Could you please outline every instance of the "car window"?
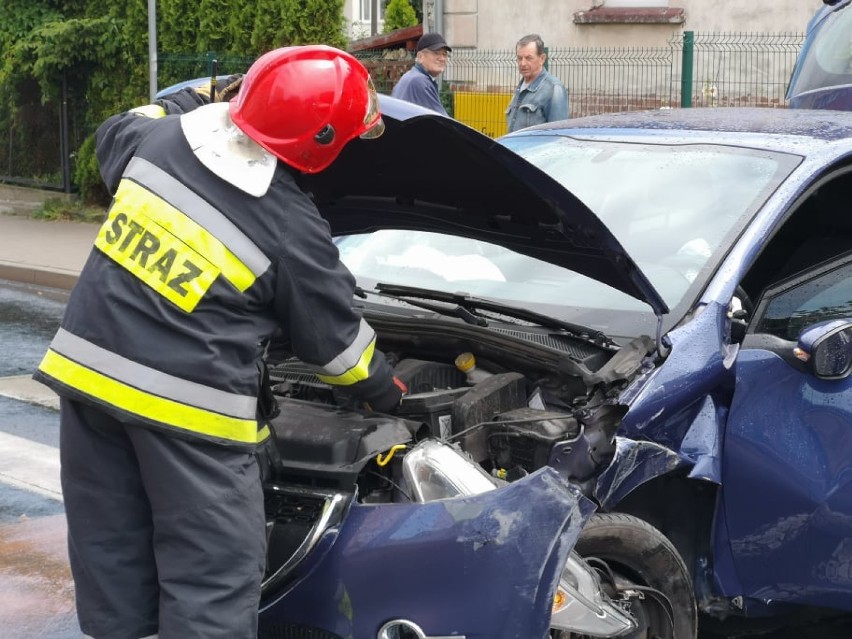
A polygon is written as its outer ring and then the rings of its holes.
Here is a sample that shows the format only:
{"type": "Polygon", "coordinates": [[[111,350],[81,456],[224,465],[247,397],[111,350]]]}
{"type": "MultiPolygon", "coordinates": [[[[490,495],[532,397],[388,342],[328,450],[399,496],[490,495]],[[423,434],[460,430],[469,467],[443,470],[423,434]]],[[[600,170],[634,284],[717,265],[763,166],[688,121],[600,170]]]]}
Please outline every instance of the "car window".
{"type": "Polygon", "coordinates": [[[789,156],[719,145],[699,144],[659,144],[612,142],[557,136],[528,135],[505,138],[501,141],[562,184],[581,200],[603,221],[661,294],[671,309],[676,307],[709,264],[727,250],[728,242],[786,177],[794,164],[789,156]]]}
{"type": "MultiPolygon", "coordinates": [[[[505,144],[559,181],[580,199],[606,224],[672,310],[674,319],[684,312],[731,242],[799,161],[797,156],[716,145],[698,144],[673,145],[580,140],[550,135],[505,139],[505,144]]],[[[548,315],[595,328],[611,336],[634,337],[657,329],[652,308],[628,295],[583,275],[487,242],[435,232],[387,229],[336,239],[341,258],[364,289],[380,282],[466,293],[532,309],[548,315]]]]}
{"type": "Polygon", "coordinates": [[[755,332],[769,334],[786,340],[795,341],[802,329],[819,321],[842,318],[852,318],[852,263],[847,255],[844,262],[836,262],[790,279],[767,291],[760,304],[755,319],[756,323],[755,332]]]}
{"type": "Polygon", "coordinates": [[[433,232],[385,229],[365,234],[344,236],[336,240],[341,259],[362,286],[369,288],[378,282],[457,292],[528,306],[550,307],[551,313],[564,318],[574,305],[615,310],[642,310],[648,308],[644,303],[624,293],[574,272],[487,242],[433,232]],[[592,289],[596,294],[588,299],[583,295],[592,289]]]}
{"type": "MultiPolygon", "coordinates": [[[[615,339],[651,334],[656,328],[656,319],[650,307],[625,293],[572,271],[491,243],[441,233],[407,230],[385,229],[367,233],[342,236],[335,239],[341,260],[353,274],[361,287],[371,291],[378,282],[466,294],[532,310],[545,315],[595,328],[615,339]]],[[[658,289],[663,296],[681,294],[685,280],[675,272],[669,270],[668,289],[658,289]]]]}
{"type": "Polygon", "coordinates": [[[821,88],[852,84],[852,8],[847,7],[831,13],[807,36],[811,42],[803,51],[801,58],[798,62],[794,81],[790,88],[790,94],[794,95],[821,88]]]}

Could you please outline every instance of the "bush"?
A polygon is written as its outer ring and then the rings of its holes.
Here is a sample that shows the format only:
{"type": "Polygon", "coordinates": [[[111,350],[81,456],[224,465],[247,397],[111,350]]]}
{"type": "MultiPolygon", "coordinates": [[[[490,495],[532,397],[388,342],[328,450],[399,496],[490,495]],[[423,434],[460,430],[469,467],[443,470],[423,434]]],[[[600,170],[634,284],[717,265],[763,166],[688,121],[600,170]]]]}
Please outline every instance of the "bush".
{"type": "Polygon", "coordinates": [[[104,206],[108,205],[111,199],[103,183],[99,170],[99,165],[95,153],[95,138],[94,134],[86,138],[77,153],[73,181],[79,194],[83,201],[104,206]]]}
{"type": "Polygon", "coordinates": [[[413,26],[418,24],[418,19],[414,10],[409,0],[390,0],[385,11],[383,32],[387,33],[402,28],[413,26]]]}

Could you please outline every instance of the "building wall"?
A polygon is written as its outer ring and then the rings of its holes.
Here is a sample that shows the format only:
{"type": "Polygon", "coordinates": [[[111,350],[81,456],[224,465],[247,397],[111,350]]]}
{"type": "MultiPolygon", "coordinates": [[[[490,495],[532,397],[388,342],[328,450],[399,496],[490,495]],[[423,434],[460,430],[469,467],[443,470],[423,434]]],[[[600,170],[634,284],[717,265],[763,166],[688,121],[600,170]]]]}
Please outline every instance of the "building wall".
{"type": "MultiPolygon", "coordinates": [[[[560,47],[661,46],[673,35],[683,30],[699,32],[803,33],[809,19],[822,4],[822,0],[670,0],[667,5],[684,9],[685,22],[681,24],[610,24],[578,25],[573,22],[574,13],[606,3],[625,6],[638,5],[642,1],[620,0],[444,0],[444,35],[453,47],[473,47],[486,50],[512,49],[518,38],[528,33],[539,33],[547,45],[560,47]]],[[[643,0],[642,5],[660,6],[666,4],[665,0],[643,0]]]]}
{"type": "MultiPolygon", "coordinates": [[[[361,7],[362,3],[367,4],[372,0],[344,0],[344,4],[343,11],[347,36],[354,40],[368,37],[375,34],[371,34],[371,21],[361,19],[361,7]]],[[[383,12],[380,10],[377,26],[378,32],[381,33],[383,26],[383,12]]]]}

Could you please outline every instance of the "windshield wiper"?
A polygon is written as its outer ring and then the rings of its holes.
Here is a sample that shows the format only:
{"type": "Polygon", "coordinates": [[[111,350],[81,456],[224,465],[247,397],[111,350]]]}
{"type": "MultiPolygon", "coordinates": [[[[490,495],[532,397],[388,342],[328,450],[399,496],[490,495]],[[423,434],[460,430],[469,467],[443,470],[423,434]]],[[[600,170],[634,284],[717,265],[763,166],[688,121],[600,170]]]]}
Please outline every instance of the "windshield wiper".
{"type": "Polygon", "coordinates": [[[536,324],[543,327],[565,331],[576,337],[582,338],[607,346],[615,346],[614,342],[604,333],[593,329],[529,310],[482,298],[473,297],[465,293],[453,293],[437,290],[378,282],[374,289],[380,294],[403,300],[413,305],[446,314],[449,309],[411,300],[431,300],[455,305],[452,314],[468,322],[483,326],[487,326],[487,319],[481,316],[481,311],[487,311],[536,324]],[[462,315],[465,311],[473,317],[474,322],[462,315]]]}
{"type": "MultiPolygon", "coordinates": [[[[400,295],[392,292],[388,293],[378,287],[383,286],[379,284],[376,291],[368,291],[359,286],[355,287],[355,294],[362,298],[366,298],[368,292],[379,295],[384,295],[396,299],[400,299],[407,304],[443,315],[447,315],[460,318],[467,323],[478,326],[488,326],[488,322],[486,318],[462,305],[457,305],[449,307],[436,305],[418,300],[406,299],[408,295],[400,295]]],[[[434,299],[428,297],[425,299],[434,299]]],[[[446,301],[442,299],[438,301],[446,301]]]]}

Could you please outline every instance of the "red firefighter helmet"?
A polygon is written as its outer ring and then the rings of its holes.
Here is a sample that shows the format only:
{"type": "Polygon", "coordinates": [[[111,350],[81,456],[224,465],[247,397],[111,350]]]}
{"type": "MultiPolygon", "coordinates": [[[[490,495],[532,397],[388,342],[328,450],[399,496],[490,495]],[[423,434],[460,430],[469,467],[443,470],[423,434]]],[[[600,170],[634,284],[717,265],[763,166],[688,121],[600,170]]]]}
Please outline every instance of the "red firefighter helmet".
{"type": "Polygon", "coordinates": [[[375,89],[367,70],[354,56],[339,49],[322,45],[278,48],[261,56],[248,70],[238,94],[229,104],[232,121],[249,137],[287,164],[305,173],[315,173],[324,169],[336,158],[347,143],[357,137],[378,137],[384,130],[375,89]]]}

